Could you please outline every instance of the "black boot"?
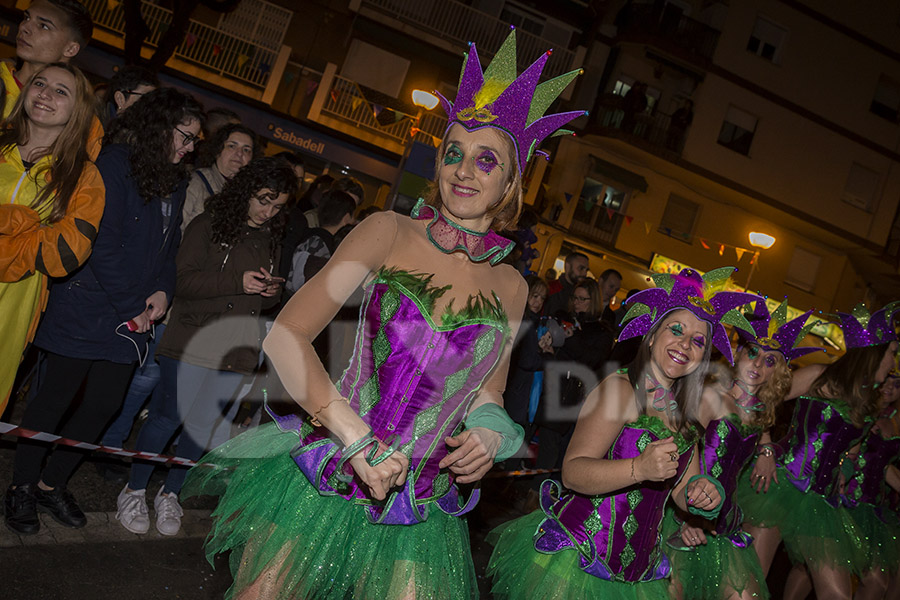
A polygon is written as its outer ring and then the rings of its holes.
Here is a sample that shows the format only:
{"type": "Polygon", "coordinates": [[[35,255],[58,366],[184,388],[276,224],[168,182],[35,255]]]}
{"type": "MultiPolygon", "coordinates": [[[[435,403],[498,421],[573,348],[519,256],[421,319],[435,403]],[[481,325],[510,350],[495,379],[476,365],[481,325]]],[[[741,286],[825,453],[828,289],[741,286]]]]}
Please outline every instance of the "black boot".
{"type": "Polygon", "coordinates": [[[78,528],[84,527],[87,521],[86,517],[77,504],[72,494],[63,486],[58,486],[52,490],[44,490],[36,486],[34,492],[38,510],[51,515],[54,520],[67,527],[78,528]]]}
{"type": "Polygon", "coordinates": [[[14,489],[10,487],[6,492],[4,505],[5,509],[5,523],[9,530],[20,535],[29,535],[36,534],[40,528],[40,522],[38,518],[34,490],[35,486],[31,484],[21,484],[14,489]]]}

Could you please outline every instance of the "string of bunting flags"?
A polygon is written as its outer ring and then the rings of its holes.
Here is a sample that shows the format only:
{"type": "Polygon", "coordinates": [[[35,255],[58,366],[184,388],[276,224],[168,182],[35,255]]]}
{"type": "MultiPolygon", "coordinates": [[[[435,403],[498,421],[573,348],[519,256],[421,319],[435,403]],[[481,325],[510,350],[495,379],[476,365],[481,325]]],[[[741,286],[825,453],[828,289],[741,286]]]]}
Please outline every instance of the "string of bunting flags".
{"type": "MultiPolygon", "coordinates": [[[[751,254],[750,265],[754,264],[758,256],[754,250],[705,237],[695,236],[704,249],[718,252],[719,256],[723,256],[727,248],[735,251],[739,263],[746,252],[751,254]]],[[[605,207],[601,212],[609,221],[613,221],[616,215],[620,216],[628,227],[636,221],[642,224],[648,236],[655,228],[671,236],[673,232],[670,227],[660,227],[656,224],[649,221],[621,213],[610,207],[605,207]]],[[[589,212],[595,208],[596,199],[591,198],[582,200],[585,210],[589,212]]],[[[571,204],[574,194],[564,193],[566,204],[571,204]]],[[[549,192],[549,187],[547,183],[541,183],[542,187],[545,193],[549,192]]]]}

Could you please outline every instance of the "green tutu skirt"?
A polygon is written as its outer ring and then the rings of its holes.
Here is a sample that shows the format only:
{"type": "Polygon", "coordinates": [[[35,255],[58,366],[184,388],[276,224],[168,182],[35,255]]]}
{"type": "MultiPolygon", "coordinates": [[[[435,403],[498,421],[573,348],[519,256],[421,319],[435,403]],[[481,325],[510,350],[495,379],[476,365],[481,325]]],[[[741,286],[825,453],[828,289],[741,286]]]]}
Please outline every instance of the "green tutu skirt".
{"type": "Polygon", "coordinates": [[[882,519],[876,512],[876,507],[866,504],[862,504],[849,510],[850,515],[861,531],[864,537],[867,552],[866,571],[876,569],[894,572],[900,564],[900,521],[895,513],[886,510],[886,518],[882,519]]]}
{"type": "Polygon", "coordinates": [[[779,529],[789,557],[795,563],[806,563],[811,569],[828,568],[847,569],[858,575],[866,570],[869,554],[862,531],[852,518],[848,509],[830,505],[823,496],[813,492],[804,493],[791,483],[785,470],[779,466],[777,470],[778,484],[773,479],[767,493],[757,493],[750,485],[750,469],[746,470],[738,482],[736,498],[744,513],[745,521],[759,527],[779,529]]]}
{"type": "Polygon", "coordinates": [[[683,598],[694,600],[719,600],[730,596],[729,589],[741,594],[748,589],[752,598],[770,598],[764,575],[755,550],[751,545],[742,548],[735,546],[726,536],[714,536],[706,532],[707,544],[691,547],[684,545],[680,537],[680,523],[676,521],[674,510],[668,508],[663,530],[666,540],[673,540],[666,550],[672,569],[672,578],[681,585],[683,598]]]}
{"type": "Polygon", "coordinates": [[[534,547],[534,535],[545,516],[542,511],[538,510],[498,527],[489,534],[488,541],[495,546],[487,571],[488,576],[493,578],[492,592],[495,599],[528,600],[655,600],[668,598],[668,579],[633,584],[611,581],[592,576],[582,571],[580,567],[580,554],[574,548],[551,554],[539,553],[534,547]]]}
{"type": "Polygon", "coordinates": [[[207,558],[229,551],[234,583],[225,597],[230,598],[252,587],[258,589],[262,598],[282,600],[342,600],[420,598],[449,600],[477,598],[477,588],[466,521],[432,508],[426,521],[412,526],[370,524],[362,507],[337,496],[321,496],[305,477],[288,454],[298,441],[296,434],[282,432],[270,423],[241,435],[209,453],[188,474],[184,495],[212,494],[221,496],[214,514],[214,526],[206,542],[207,558]]]}

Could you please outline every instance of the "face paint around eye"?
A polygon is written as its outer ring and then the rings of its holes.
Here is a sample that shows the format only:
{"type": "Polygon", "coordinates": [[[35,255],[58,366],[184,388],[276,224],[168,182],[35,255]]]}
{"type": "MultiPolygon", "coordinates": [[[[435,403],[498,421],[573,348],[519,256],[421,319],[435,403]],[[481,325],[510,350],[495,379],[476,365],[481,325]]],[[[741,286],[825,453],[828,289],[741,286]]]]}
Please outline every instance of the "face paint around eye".
{"type": "Polygon", "coordinates": [[[765,366],[771,368],[775,367],[777,358],[776,357],[772,355],[768,355],[765,359],[765,366]]]}
{"type": "Polygon", "coordinates": [[[683,329],[682,324],[676,323],[669,326],[670,332],[675,336],[680,338],[683,334],[683,329]]]}
{"type": "Polygon", "coordinates": [[[494,169],[498,167],[503,171],[503,166],[498,162],[494,153],[488,150],[484,150],[479,156],[474,159],[477,167],[487,174],[490,174],[494,169]]]}
{"type": "Polygon", "coordinates": [[[447,149],[444,156],[443,161],[443,165],[450,165],[458,163],[462,160],[462,152],[455,144],[451,144],[447,149]]]}
{"type": "Polygon", "coordinates": [[[694,345],[701,349],[705,348],[706,343],[705,338],[701,337],[695,337],[693,340],[694,345]]]}
{"type": "Polygon", "coordinates": [[[753,345],[748,347],[747,353],[748,359],[752,360],[756,359],[759,355],[761,351],[760,347],[753,345]]]}

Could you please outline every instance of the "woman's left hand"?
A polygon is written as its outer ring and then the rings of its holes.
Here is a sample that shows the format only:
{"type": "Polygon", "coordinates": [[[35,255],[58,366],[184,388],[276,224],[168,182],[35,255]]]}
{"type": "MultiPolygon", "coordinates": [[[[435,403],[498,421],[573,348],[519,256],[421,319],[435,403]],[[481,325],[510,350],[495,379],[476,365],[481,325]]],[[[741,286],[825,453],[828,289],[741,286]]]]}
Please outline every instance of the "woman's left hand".
{"type": "Polygon", "coordinates": [[[706,511],[713,509],[720,504],[721,500],[718,490],[714,484],[703,476],[687,485],[686,491],[687,501],[688,505],[706,511]]]}
{"type": "Polygon", "coordinates": [[[146,310],[151,321],[156,321],[163,318],[168,308],[168,302],[166,294],[164,291],[158,290],[146,299],[145,304],[146,310]]]}
{"type": "Polygon", "coordinates": [[[761,453],[757,458],[750,477],[751,486],[754,487],[757,493],[767,493],[772,481],[778,483],[775,459],[774,456],[767,456],[761,453]]]}
{"type": "Polygon", "coordinates": [[[689,546],[706,545],[707,543],[707,539],[705,533],[702,528],[693,526],[685,522],[681,527],[680,534],[685,545],[689,546]]]}
{"type": "Polygon", "coordinates": [[[448,468],[458,476],[457,481],[461,483],[471,483],[479,480],[493,467],[494,459],[501,445],[502,438],[499,433],[482,427],[477,427],[464,431],[454,437],[445,437],[445,444],[456,449],[441,460],[438,468],[448,468]]]}

